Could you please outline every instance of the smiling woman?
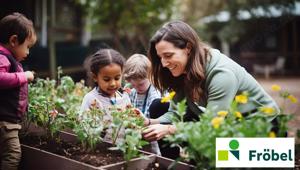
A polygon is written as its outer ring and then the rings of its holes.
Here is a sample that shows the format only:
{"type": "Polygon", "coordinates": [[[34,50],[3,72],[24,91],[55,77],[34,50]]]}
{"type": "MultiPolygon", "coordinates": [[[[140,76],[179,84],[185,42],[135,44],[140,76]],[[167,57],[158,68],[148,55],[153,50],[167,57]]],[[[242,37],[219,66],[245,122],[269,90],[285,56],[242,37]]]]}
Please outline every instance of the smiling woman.
{"type": "MultiPolygon", "coordinates": [[[[264,106],[272,107],[277,112],[279,112],[278,106],[274,101],[264,90],[252,76],[242,67],[216,49],[213,49],[201,41],[196,32],[187,24],[181,21],[173,21],[165,24],[156,32],[150,41],[148,55],[152,65],[151,76],[154,86],[162,92],[169,90],[174,90],[176,94],[173,101],[178,102],[186,98],[187,104],[187,109],[184,118],[185,121],[197,121],[202,112],[200,108],[212,109],[215,111],[226,110],[230,108],[230,104],[234,97],[241,94],[246,91],[253,97],[253,100],[246,103],[239,109],[241,113],[252,113],[257,112],[257,106],[264,106]]],[[[157,119],[151,120],[152,124],[144,132],[144,138],[150,141],[160,139],[167,135],[176,131],[175,126],[171,125],[163,125],[173,123],[171,118],[174,114],[174,110],[170,107],[168,112],[157,119]]]]}
{"type": "Polygon", "coordinates": [[[185,67],[187,63],[188,58],[186,57],[181,57],[184,56],[188,56],[190,52],[190,48],[186,48],[182,49],[176,47],[171,43],[167,41],[161,40],[163,41],[158,42],[155,47],[157,49],[157,53],[161,61],[162,66],[168,68],[173,76],[176,77],[180,76],[184,71],[185,73],[185,67]]]}

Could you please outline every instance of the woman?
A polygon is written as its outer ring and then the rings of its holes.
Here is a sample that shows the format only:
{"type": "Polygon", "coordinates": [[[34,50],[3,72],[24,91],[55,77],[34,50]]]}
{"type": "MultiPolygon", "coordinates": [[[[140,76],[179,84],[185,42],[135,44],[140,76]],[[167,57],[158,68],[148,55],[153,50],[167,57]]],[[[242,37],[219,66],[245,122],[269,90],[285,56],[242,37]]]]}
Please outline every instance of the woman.
{"type": "MultiPolygon", "coordinates": [[[[173,21],[166,24],[157,31],[150,41],[150,46],[148,50],[148,55],[152,64],[151,78],[155,87],[161,91],[165,91],[170,89],[175,90],[176,94],[174,100],[176,102],[186,98],[188,107],[185,117],[185,121],[198,120],[198,116],[202,112],[200,108],[207,108],[216,110],[216,111],[228,109],[235,96],[247,90],[253,99],[246,104],[239,108],[242,113],[252,113],[257,111],[256,108],[263,105],[275,108],[278,113],[279,110],[277,105],[273,100],[250,74],[242,67],[219,51],[210,47],[201,41],[196,32],[187,24],[181,21],[173,21]]],[[[168,112],[157,119],[147,120],[151,124],[143,133],[144,138],[149,141],[158,140],[168,134],[173,134],[176,130],[175,125],[170,125],[171,121],[171,117],[174,113],[170,108],[168,112]]]]}

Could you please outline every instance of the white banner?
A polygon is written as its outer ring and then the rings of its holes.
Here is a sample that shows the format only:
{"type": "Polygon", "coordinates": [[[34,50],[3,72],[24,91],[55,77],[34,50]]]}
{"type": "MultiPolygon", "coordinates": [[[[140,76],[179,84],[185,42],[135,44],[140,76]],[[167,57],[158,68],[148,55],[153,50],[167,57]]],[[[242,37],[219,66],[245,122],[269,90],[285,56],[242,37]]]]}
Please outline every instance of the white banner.
{"type": "Polygon", "coordinates": [[[294,138],[216,138],[216,167],[278,167],[294,167],[295,157],[295,150],[294,148],[295,142],[294,138]]]}

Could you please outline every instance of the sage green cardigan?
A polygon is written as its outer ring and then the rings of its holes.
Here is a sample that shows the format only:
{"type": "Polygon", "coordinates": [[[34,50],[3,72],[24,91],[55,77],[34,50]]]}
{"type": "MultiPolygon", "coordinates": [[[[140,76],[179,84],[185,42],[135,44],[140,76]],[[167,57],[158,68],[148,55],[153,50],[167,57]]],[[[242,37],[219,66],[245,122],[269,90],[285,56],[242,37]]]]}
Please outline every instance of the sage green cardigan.
{"type": "MultiPolygon", "coordinates": [[[[206,79],[204,92],[208,93],[204,103],[197,102],[197,104],[207,109],[212,109],[215,111],[225,110],[229,108],[231,103],[236,95],[238,95],[245,91],[249,92],[249,101],[245,104],[241,104],[239,107],[239,111],[242,113],[252,112],[256,110],[260,106],[264,106],[273,107],[279,113],[279,108],[275,102],[266,92],[261,86],[245,69],[228,57],[220,52],[220,51],[212,48],[209,52],[211,57],[206,66],[206,73],[205,71],[206,79]]],[[[158,118],[161,123],[171,123],[171,118],[174,113],[170,107],[168,112],[158,118]]],[[[182,91],[177,91],[174,99],[175,103],[186,97],[182,87],[182,91]]],[[[191,108],[190,102],[191,102],[188,98],[187,103],[191,108]]]]}

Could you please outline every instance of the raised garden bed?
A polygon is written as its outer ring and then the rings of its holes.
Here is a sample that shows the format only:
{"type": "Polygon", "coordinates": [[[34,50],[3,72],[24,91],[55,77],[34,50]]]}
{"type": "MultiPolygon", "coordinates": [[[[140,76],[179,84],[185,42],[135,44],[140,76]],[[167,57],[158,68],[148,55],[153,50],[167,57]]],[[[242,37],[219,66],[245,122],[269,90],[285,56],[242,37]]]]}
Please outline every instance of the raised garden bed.
{"type": "MultiPolygon", "coordinates": [[[[60,138],[63,142],[59,144],[55,142],[43,141],[40,136],[34,136],[26,139],[22,139],[22,154],[21,169],[26,170],[37,170],[41,169],[50,170],[54,169],[57,170],[73,169],[77,170],[82,169],[88,170],[105,169],[148,169],[167,169],[175,161],[170,159],[157,156],[147,152],[141,151],[145,156],[142,158],[137,158],[133,159],[129,162],[125,162],[120,151],[114,151],[107,149],[113,145],[109,144],[111,143],[103,142],[97,146],[97,150],[92,153],[86,153],[81,150],[79,146],[74,144],[78,141],[77,140],[75,135],[67,132],[60,132],[60,138]]],[[[174,168],[179,170],[192,169],[193,167],[183,163],[176,163],[174,168]]]]}
{"type": "MultiPolygon", "coordinates": [[[[146,169],[153,170],[165,170],[173,164],[173,160],[165,158],[155,155],[150,155],[146,156],[146,159],[142,158],[136,158],[127,163],[125,161],[121,161],[116,163],[112,163],[108,165],[102,166],[94,166],[71,159],[39,149],[31,147],[26,145],[22,145],[22,149],[23,153],[22,157],[21,168],[23,170],[41,170],[39,169],[48,170],[64,170],[68,169],[77,170],[99,170],[103,169],[112,170],[118,170],[122,169],[133,170],[137,170],[141,169],[148,170],[146,169]]],[[[183,163],[176,163],[173,168],[177,170],[188,170],[193,169],[193,166],[188,165],[183,163]]]]}
{"type": "MultiPolygon", "coordinates": [[[[134,159],[127,165],[127,169],[132,170],[142,170],[140,169],[147,170],[165,170],[169,169],[176,170],[191,170],[196,168],[194,167],[184,163],[179,162],[175,163],[174,160],[162,157],[155,155],[151,155],[147,158],[149,159],[134,159]]],[[[125,162],[122,162],[118,163],[102,167],[103,169],[112,170],[117,170],[124,169],[125,166],[126,168],[125,162]]]]}
{"type": "MultiPolygon", "coordinates": [[[[57,159],[61,159],[63,156],[62,163],[55,163],[58,164],[72,164],[75,160],[75,170],[78,165],[88,164],[95,167],[98,167],[115,163],[122,161],[124,161],[122,153],[119,151],[114,151],[107,149],[113,146],[109,143],[105,142],[100,143],[97,148],[94,152],[88,152],[84,151],[79,143],[78,143],[75,135],[70,133],[64,132],[60,132],[60,137],[61,141],[50,141],[46,139],[42,136],[29,135],[22,139],[21,140],[23,152],[22,159],[22,166],[32,170],[33,166],[29,163],[35,164],[37,159],[41,158],[49,161],[51,163],[46,167],[52,167],[48,169],[57,169],[57,165],[53,165],[51,160],[53,159],[57,161],[57,159]],[[33,155],[38,155],[34,161],[29,161],[32,159],[32,153],[34,153],[33,155]],[[47,157],[47,153],[50,153],[48,159],[47,157]]],[[[44,160],[41,160],[41,167],[45,166],[44,160]]],[[[64,166],[61,167],[64,168],[64,166]]]]}

